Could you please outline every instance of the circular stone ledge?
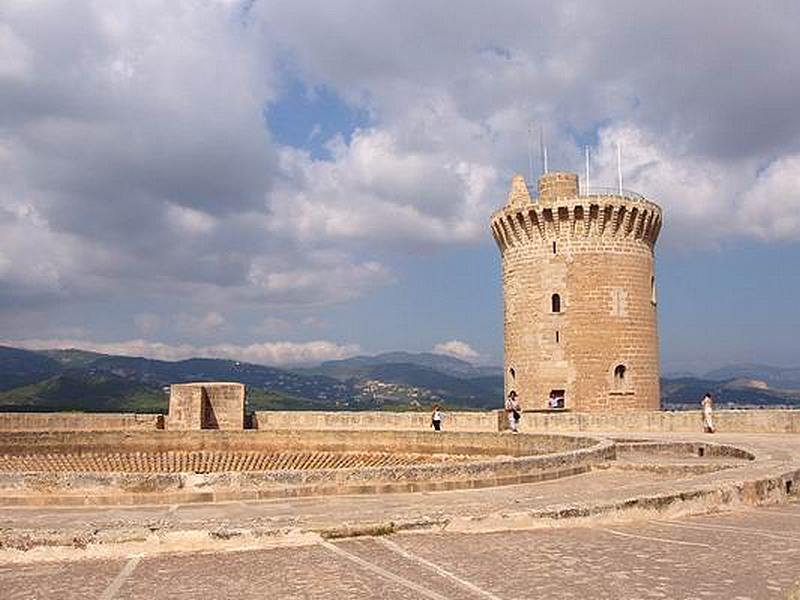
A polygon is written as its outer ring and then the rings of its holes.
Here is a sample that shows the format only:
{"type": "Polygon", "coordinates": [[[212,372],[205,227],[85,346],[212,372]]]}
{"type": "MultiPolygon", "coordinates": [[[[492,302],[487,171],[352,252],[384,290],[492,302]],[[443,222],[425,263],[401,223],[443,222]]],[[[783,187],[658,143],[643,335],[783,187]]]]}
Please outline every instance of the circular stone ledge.
{"type": "MultiPolygon", "coordinates": [[[[0,505],[118,505],[229,501],[320,495],[408,492],[488,487],[542,481],[582,473],[615,458],[614,442],[584,437],[546,434],[452,433],[381,431],[162,432],[61,432],[45,433],[17,432],[0,435],[0,464],[61,465],[62,470],[12,471],[0,472],[0,505]],[[207,472],[109,471],[74,471],[73,467],[115,465],[114,456],[134,457],[124,465],[159,466],[166,456],[189,452],[197,456],[207,472]],[[270,463],[276,468],[257,470],[229,470],[213,468],[236,463],[230,456],[244,453],[248,456],[293,453],[307,453],[309,468],[281,468],[281,461],[270,463]],[[366,457],[362,464],[348,467],[346,459],[333,468],[317,468],[329,461],[353,455],[366,457]],[[373,467],[368,462],[376,457],[387,462],[373,467]],[[100,459],[105,454],[113,457],[108,460],[100,459]]],[[[179,459],[168,464],[182,464],[179,459]]]]}

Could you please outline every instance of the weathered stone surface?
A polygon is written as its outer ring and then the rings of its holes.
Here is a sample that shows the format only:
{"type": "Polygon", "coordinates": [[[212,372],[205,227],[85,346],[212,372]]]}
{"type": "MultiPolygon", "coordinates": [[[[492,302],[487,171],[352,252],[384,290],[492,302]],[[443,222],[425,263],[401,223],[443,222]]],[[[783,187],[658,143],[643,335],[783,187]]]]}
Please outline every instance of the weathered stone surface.
{"type": "MultiPolygon", "coordinates": [[[[431,418],[428,412],[396,412],[375,411],[339,412],[327,411],[256,411],[254,418],[254,427],[261,430],[278,429],[319,430],[400,430],[425,431],[431,429],[431,418]]],[[[504,415],[496,411],[476,412],[465,412],[449,411],[444,414],[443,429],[447,432],[495,432],[499,430],[499,422],[505,419],[504,415]]]]}
{"type": "Polygon", "coordinates": [[[501,252],[504,297],[505,391],[516,390],[525,408],[546,408],[551,391],[562,391],[566,407],[583,412],[623,410],[656,410],[660,407],[658,345],[655,290],[654,247],[661,225],[661,209],[654,203],[628,193],[579,194],[577,176],[570,173],[548,173],[538,181],[539,201],[525,201],[526,186],[515,177],[507,205],[492,216],[491,230],[501,252]]]}
{"type": "Polygon", "coordinates": [[[644,522],[610,527],[553,529],[462,534],[449,532],[340,540],[328,545],[317,540],[293,540],[280,547],[242,544],[241,551],[152,554],[133,559],[123,554],[111,559],[0,565],[0,588],[9,599],[112,597],[107,592],[116,581],[114,599],[229,598],[389,599],[446,598],[589,598],[627,600],[646,598],[775,599],[797,598],[800,543],[797,537],[800,504],[660,522],[644,522]],[[513,577],[509,575],[509,562],[514,566],[513,577]]]}
{"type": "Polygon", "coordinates": [[[224,430],[240,430],[244,428],[245,406],[245,386],[239,383],[205,382],[199,383],[173,384],[170,389],[169,415],[166,422],[167,429],[177,430],[215,429],[224,430]]]}
{"type": "Polygon", "coordinates": [[[164,429],[164,415],[156,414],[110,413],[38,413],[0,412],[0,431],[72,431],[77,430],[88,431],[111,430],[141,430],[164,429]]]}
{"type": "Polygon", "coordinates": [[[433,490],[496,486],[552,479],[588,471],[594,465],[614,458],[613,444],[608,441],[557,435],[512,436],[495,433],[380,432],[295,432],[291,431],[255,432],[165,432],[96,432],[89,436],[78,432],[42,433],[14,432],[0,436],[0,504],[11,505],[73,504],[77,503],[108,504],[176,501],[173,494],[181,494],[183,502],[268,497],[433,490]]]}

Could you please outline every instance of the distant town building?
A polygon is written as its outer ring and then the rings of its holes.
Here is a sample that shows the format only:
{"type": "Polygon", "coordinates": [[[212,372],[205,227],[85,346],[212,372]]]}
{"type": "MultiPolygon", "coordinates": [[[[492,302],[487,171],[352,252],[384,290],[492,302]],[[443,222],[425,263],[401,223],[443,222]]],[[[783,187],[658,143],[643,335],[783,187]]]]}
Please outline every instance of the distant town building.
{"type": "Polygon", "coordinates": [[[659,410],[660,401],[656,281],[654,267],[654,249],[662,224],[661,207],[638,194],[620,189],[580,189],[577,174],[550,171],[538,179],[538,198],[532,199],[522,176],[514,176],[506,205],[491,216],[491,229],[502,256],[504,315],[505,391],[517,390],[526,409],[560,405],[578,411],[659,410]]]}

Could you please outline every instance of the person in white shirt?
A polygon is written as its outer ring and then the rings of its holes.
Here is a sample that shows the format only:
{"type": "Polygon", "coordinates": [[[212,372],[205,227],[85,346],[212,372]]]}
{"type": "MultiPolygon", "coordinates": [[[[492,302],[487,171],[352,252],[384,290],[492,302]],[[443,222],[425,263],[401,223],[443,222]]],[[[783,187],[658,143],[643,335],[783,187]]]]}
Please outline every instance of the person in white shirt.
{"type": "Polygon", "coordinates": [[[509,393],[505,403],[505,410],[507,414],[509,425],[510,432],[519,433],[519,421],[520,423],[522,409],[516,391],[512,390],[509,393]]]}
{"type": "Polygon", "coordinates": [[[431,425],[435,431],[441,431],[441,428],[443,416],[441,412],[438,404],[434,404],[431,421],[431,425]]]}
{"type": "Polygon", "coordinates": [[[711,393],[706,393],[701,402],[704,431],[707,433],[715,433],[715,428],[713,422],[713,411],[714,401],[711,393]]]}

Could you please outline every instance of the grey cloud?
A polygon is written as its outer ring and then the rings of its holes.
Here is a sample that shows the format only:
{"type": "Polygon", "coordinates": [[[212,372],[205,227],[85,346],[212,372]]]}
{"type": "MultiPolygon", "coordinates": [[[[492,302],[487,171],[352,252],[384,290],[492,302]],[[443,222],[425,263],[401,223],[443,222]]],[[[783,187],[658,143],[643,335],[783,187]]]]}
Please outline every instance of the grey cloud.
{"type": "Polygon", "coordinates": [[[525,114],[550,122],[551,127],[586,129],[611,118],[631,117],[655,132],[670,133],[675,129],[692,136],[693,150],[724,160],[780,152],[797,147],[800,122],[793,116],[800,97],[800,40],[793,30],[800,17],[800,7],[794,2],[755,3],[707,0],[693,3],[690,10],[682,3],[633,1],[540,3],[522,2],[461,2],[457,10],[425,2],[406,2],[400,12],[393,3],[337,3],[335,8],[324,2],[293,3],[291,7],[259,4],[272,30],[312,78],[332,84],[356,103],[365,99],[381,116],[398,118],[434,89],[453,98],[459,112],[474,121],[490,122],[500,112],[522,107],[518,128],[524,127],[525,114]],[[488,47],[503,48],[503,53],[481,51],[488,47]]]}
{"type": "Polygon", "coordinates": [[[129,294],[157,302],[158,296],[200,294],[205,305],[256,298],[263,303],[291,298],[291,282],[265,288],[252,283],[254,269],[274,279],[294,270],[306,274],[297,282],[295,300],[316,303],[337,295],[331,291],[341,285],[353,292],[384,279],[378,268],[374,283],[345,252],[339,252],[340,281],[330,285],[317,259],[294,243],[291,231],[270,230],[270,190],[280,174],[276,152],[264,122],[263,110],[273,93],[273,55],[236,6],[230,3],[102,3],[59,2],[40,6],[15,1],[7,5],[0,26],[0,46],[15,54],[0,57],[0,209],[31,211],[37,219],[6,218],[7,234],[0,242],[2,301],[56,298],[61,301],[127,289],[129,294]]]}
{"type": "Polygon", "coordinates": [[[712,237],[741,234],[793,240],[800,236],[792,218],[800,151],[800,122],[793,116],[800,99],[800,39],[792,29],[800,14],[797,3],[695,2],[690,10],[674,2],[460,2],[457,10],[445,2],[257,2],[251,6],[211,0],[207,2],[5,3],[0,23],[0,304],[83,302],[90,298],[125,299],[134,314],[217,314],[235,329],[237,323],[224,311],[270,304],[315,306],[347,301],[394,278],[376,254],[485,239],[487,214],[502,201],[510,172],[527,170],[526,126],[531,119],[547,127],[553,167],[580,168],[579,147],[599,129],[597,177],[612,177],[607,152],[613,135],[625,139],[630,183],[664,199],[676,238],[692,239],[705,223],[712,237]],[[263,108],[277,97],[280,66],[309,85],[324,84],[371,117],[370,128],[355,132],[349,142],[331,141],[332,160],[318,161],[299,150],[277,147],[263,121],[263,108]],[[756,222],[748,218],[775,189],[787,199],[756,222]]]}

